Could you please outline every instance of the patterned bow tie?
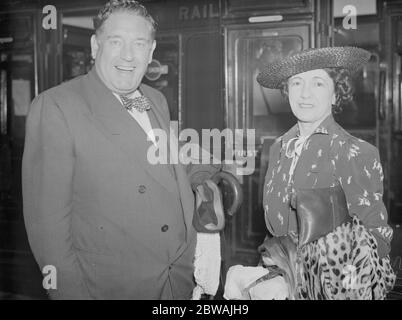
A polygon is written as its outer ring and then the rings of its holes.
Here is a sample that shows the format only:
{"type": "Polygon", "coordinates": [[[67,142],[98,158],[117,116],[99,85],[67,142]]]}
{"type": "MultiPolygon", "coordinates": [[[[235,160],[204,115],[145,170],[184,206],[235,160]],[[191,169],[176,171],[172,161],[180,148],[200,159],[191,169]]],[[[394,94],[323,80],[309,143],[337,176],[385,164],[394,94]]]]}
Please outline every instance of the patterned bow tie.
{"type": "Polygon", "coordinates": [[[133,109],[135,109],[140,112],[142,112],[147,111],[151,109],[151,104],[149,100],[149,99],[142,95],[137,97],[131,98],[121,95],[120,97],[123,104],[126,109],[130,111],[133,109]]]}

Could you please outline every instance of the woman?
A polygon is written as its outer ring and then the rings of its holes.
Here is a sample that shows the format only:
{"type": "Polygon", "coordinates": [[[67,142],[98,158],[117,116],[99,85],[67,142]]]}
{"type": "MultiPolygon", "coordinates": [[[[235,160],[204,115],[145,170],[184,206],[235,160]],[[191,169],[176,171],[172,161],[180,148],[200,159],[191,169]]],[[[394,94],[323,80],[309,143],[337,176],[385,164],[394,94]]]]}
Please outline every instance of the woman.
{"type": "Polygon", "coordinates": [[[317,49],[309,49],[268,65],[258,76],[257,80],[263,87],[280,89],[287,96],[293,113],[298,120],[297,124],[275,142],[270,150],[269,165],[265,180],[263,203],[267,228],[274,237],[289,235],[297,245],[297,262],[295,267],[297,282],[296,296],[301,299],[383,299],[395,283],[395,276],[390,264],[389,255],[392,230],[387,223],[387,213],[382,200],[383,186],[383,173],[377,148],[368,143],[349,134],[334,121],[332,112],[340,107],[343,102],[352,98],[351,75],[370,59],[370,53],[360,48],[348,47],[332,47],[317,49]]]}

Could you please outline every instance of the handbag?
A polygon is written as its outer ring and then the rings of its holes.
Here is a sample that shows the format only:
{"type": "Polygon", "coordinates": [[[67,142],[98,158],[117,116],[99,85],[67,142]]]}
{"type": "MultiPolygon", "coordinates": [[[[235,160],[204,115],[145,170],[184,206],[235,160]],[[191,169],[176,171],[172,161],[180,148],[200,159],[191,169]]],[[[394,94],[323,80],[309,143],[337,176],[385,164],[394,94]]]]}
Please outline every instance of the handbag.
{"type": "Polygon", "coordinates": [[[343,223],[353,221],[348,210],[345,194],[342,187],[339,184],[334,187],[310,189],[296,189],[296,215],[297,215],[299,246],[300,247],[328,234],[334,230],[343,223]]]}

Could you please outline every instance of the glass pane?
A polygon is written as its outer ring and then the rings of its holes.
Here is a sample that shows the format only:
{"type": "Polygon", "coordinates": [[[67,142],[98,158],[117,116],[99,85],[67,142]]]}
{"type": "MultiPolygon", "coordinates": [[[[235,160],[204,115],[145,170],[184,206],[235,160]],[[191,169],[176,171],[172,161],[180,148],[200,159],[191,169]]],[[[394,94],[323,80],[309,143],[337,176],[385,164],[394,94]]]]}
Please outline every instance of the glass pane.
{"type": "MultiPolygon", "coordinates": [[[[30,104],[36,92],[34,47],[35,43],[33,32],[34,26],[33,18],[30,14],[20,15],[0,16],[0,120],[1,127],[0,142],[0,217],[12,220],[22,220],[21,168],[21,162],[24,144],[25,132],[25,123],[30,104]]],[[[0,242],[0,246],[18,246],[12,241],[0,242]]]]}
{"type": "Polygon", "coordinates": [[[373,52],[371,59],[353,78],[354,95],[353,100],[343,105],[341,113],[335,115],[335,119],[346,129],[374,129],[376,125],[376,105],[378,100],[377,93],[379,74],[379,67],[378,56],[373,52]]]}
{"type": "Polygon", "coordinates": [[[163,93],[167,100],[170,111],[171,120],[179,120],[178,92],[179,76],[179,41],[178,37],[173,37],[171,38],[158,38],[156,48],[154,52],[153,59],[143,80],[143,82],[157,89],[163,93]]]}
{"type": "Polygon", "coordinates": [[[280,134],[284,132],[295,123],[295,119],[292,114],[289,104],[278,89],[271,89],[262,87],[256,80],[257,75],[268,64],[302,50],[302,39],[297,36],[290,36],[286,37],[273,37],[269,38],[265,37],[260,37],[240,40],[239,49],[247,53],[244,67],[248,74],[245,78],[247,90],[247,98],[249,105],[249,112],[250,118],[249,127],[256,129],[256,136],[259,140],[264,135],[280,134]]]}
{"type": "Polygon", "coordinates": [[[42,285],[42,275],[31,253],[24,223],[22,208],[21,167],[24,144],[26,117],[32,100],[38,89],[35,61],[35,54],[36,36],[35,27],[36,23],[34,14],[20,12],[16,14],[0,14],[0,136],[0,287],[0,299],[7,296],[12,297],[11,293],[20,293],[21,299],[42,299],[46,298],[42,285]]]}
{"type": "Polygon", "coordinates": [[[77,76],[85,74],[91,69],[93,62],[91,55],[90,40],[91,35],[93,34],[92,17],[90,13],[72,12],[74,13],[65,13],[63,17],[63,81],[69,80],[77,76]]]}

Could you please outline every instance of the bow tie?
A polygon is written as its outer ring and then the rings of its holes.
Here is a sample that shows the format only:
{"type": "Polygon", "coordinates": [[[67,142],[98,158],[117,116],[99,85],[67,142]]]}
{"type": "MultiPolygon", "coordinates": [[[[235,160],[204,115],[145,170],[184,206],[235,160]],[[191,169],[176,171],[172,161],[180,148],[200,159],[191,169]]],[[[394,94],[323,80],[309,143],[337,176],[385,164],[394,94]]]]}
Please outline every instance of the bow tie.
{"type": "Polygon", "coordinates": [[[151,103],[148,98],[142,95],[137,97],[131,98],[125,97],[127,96],[120,95],[121,100],[125,108],[130,111],[133,109],[135,109],[140,112],[142,112],[147,111],[151,109],[151,103]]]}

